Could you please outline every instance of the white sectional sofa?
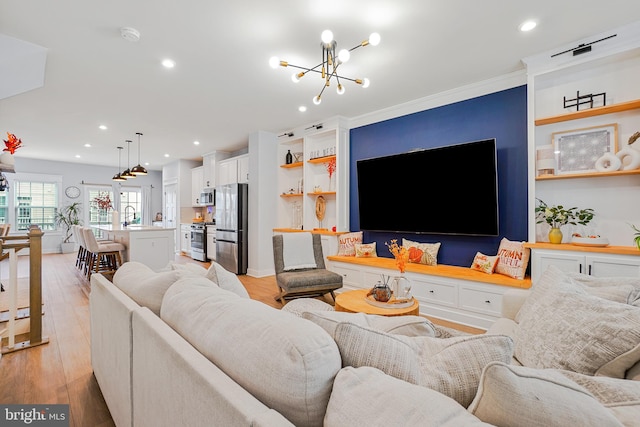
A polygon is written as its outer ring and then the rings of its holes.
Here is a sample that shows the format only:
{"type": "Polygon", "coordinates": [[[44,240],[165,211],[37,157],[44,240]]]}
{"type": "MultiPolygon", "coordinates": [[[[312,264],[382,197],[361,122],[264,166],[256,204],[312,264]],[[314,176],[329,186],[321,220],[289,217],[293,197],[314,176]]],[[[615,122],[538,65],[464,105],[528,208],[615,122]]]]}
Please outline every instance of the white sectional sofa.
{"type": "MultiPolygon", "coordinates": [[[[632,330],[640,315],[630,310],[613,349],[605,348],[604,355],[586,345],[591,366],[575,354],[562,361],[562,355],[544,356],[544,352],[520,342],[521,335],[533,340],[529,319],[524,314],[518,318],[512,304],[524,301],[523,312],[538,312],[546,294],[545,285],[535,298],[505,297],[505,312],[520,321],[502,319],[485,335],[446,336],[426,319],[416,316],[389,318],[336,312],[315,300],[294,300],[281,311],[250,299],[236,277],[215,264],[209,271],[180,265],[158,274],[138,263],[126,263],[118,270],[112,283],[100,274],[92,275],[90,302],[92,365],[98,382],[116,425],[121,426],[371,426],[393,425],[414,426],[532,425],[631,426],[640,418],[640,380],[639,365],[640,339],[632,330]]],[[[574,294],[589,301],[581,287],[560,284],[565,300],[574,294]]],[[[624,283],[628,298],[633,295],[633,283],[624,283]]],[[[549,282],[565,280],[557,274],[548,277],[549,282]]],[[[571,331],[574,342],[580,331],[571,331]]]]}

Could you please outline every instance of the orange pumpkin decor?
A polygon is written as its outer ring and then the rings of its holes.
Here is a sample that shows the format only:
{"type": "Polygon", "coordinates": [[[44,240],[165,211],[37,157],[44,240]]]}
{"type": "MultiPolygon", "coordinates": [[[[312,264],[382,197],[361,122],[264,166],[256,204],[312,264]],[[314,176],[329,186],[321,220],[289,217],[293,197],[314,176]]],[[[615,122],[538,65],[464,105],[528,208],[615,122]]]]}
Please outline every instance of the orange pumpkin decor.
{"type": "Polygon", "coordinates": [[[408,249],[409,256],[409,261],[413,263],[419,263],[424,253],[422,250],[414,246],[413,246],[408,249]]]}
{"type": "Polygon", "coordinates": [[[3,140],[6,146],[7,147],[2,150],[11,153],[9,154],[14,154],[16,150],[22,146],[22,141],[13,134],[7,132],[8,140],[3,140]]]}

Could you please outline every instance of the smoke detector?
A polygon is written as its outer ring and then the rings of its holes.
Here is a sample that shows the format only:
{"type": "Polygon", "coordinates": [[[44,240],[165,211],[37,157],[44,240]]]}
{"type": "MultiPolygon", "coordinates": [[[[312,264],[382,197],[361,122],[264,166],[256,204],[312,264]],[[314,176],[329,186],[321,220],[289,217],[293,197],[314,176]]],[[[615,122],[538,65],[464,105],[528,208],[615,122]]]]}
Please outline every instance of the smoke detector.
{"type": "Polygon", "coordinates": [[[129,27],[124,27],[120,29],[121,37],[126,40],[131,42],[135,42],[139,41],[140,37],[140,32],[137,30],[133,28],[129,27]]]}

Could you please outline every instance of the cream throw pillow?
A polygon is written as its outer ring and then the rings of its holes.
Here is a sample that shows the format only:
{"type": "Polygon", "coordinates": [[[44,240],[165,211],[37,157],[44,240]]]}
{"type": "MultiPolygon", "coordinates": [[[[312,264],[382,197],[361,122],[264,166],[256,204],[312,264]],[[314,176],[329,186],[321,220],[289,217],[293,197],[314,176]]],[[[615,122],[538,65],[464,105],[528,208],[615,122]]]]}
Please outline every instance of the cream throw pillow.
{"type": "Polygon", "coordinates": [[[587,294],[585,290],[556,267],[550,266],[542,275],[516,316],[516,320],[519,324],[515,334],[515,357],[522,365],[531,367],[563,369],[589,375],[599,375],[620,378],[624,378],[626,371],[640,359],[640,309],[629,305],[614,302],[587,294]]]}
{"type": "Polygon", "coordinates": [[[340,354],[335,343],[323,329],[291,314],[275,309],[257,301],[240,297],[233,293],[214,286],[206,287],[199,283],[184,280],[177,283],[168,290],[163,301],[161,315],[162,319],[200,352],[241,386],[267,406],[279,412],[296,426],[321,426],[335,376],[341,368],[340,354]]]}
{"type": "Polygon", "coordinates": [[[338,345],[342,357],[343,365],[356,367],[369,366],[379,369],[387,374],[411,383],[431,388],[452,398],[465,407],[470,404],[475,394],[482,370],[487,363],[494,361],[510,362],[513,352],[513,341],[508,337],[500,335],[474,335],[441,339],[430,337],[409,337],[394,335],[348,323],[340,323],[335,330],[335,340],[338,345]]]}
{"type": "Polygon", "coordinates": [[[438,336],[438,332],[433,324],[427,319],[423,317],[410,315],[404,316],[394,316],[390,317],[378,315],[372,315],[361,313],[352,313],[332,311],[309,311],[302,313],[302,317],[315,323],[322,327],[333,337],[338,324],[347,322],[372,329],[394,334],[408,336],[429,336],[434,337],[438,336]]]}
{"type": "Polygon", "coordinates": [[[408,383],[384,374],[379,370],[368,367],[354,368],[345,366],[336,377],[324,420],[324,427],[367,426],[439,427],[472,427],[489,426],[467,412],[461,405],[444,395],[433,390],[408,383]]]}
{"type": "Polygon", "coordinates": [[[467,410],[483,421],[497,426],[524,427],[575,426],[586,427],[622,426],[613,415],[587,391],[555,370],[536,369],[493,362],[484,367],[476,396],[467,410]]]}
{"type": "MultiPolygon", "coordinates": [[[[200,277],[191,270],[184,269],[156,272],[144,264],[137,262],[131,261],[123,264],[115,273],[113,279],[113,283],[128,296],[141,306],[148,308],[159,316],[162,302],[164,295],[168,288],[181,278],[190,277],[195,279],[200,277]]],[[[208,282],[208,286],[216,286],[212,283],[208,282]]]]}
{"type": "Polygon", "coordinates": [[[228,290],[244,298],[250,298],[250,297],[243,284],[234,273],[230,272],[216,262],[212,261],[210,267],[207,271],[205,277],[217,284],[223,289],[228,290]]]}
{"type": "Polygon", "coordinates": [[[637,426],[640,421],[640,381],[603,377],[594,377],[567,371],[558,371],[563,375],[578,384],[589,392],[602,404],[624,425],[628,427],[637,426]]]}

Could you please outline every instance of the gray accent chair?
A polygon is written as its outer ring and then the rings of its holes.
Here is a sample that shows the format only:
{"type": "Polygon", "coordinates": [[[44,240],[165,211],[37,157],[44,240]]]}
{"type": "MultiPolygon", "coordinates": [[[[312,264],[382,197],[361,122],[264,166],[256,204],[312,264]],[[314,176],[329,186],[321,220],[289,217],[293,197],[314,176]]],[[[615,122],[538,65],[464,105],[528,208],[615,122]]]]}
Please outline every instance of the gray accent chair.
{"type": "Polygon", "coordinates": [[[334,291],[343,286],[343,279],[341,275],[326,269],[324,259],[321,243],[321,236],[313,233],[312,237],[315,261],[318,268],[310,268],[288,271],[284,271],[283,246],[283,235],[274,235],[272,238],[274,259],[276,278],[280,293],[275,299],[280,301],[284,306],[286,303],[286,299],[289,299],[306,296],[321,296],[330,293],[335,303],[335,296],[334,291]]]}

